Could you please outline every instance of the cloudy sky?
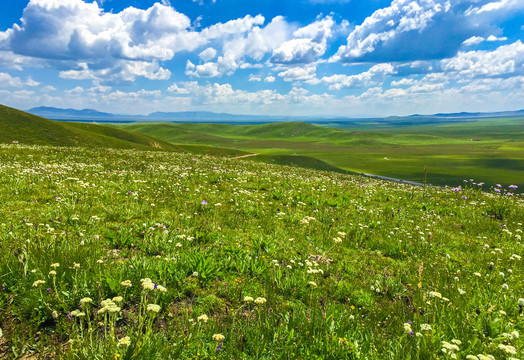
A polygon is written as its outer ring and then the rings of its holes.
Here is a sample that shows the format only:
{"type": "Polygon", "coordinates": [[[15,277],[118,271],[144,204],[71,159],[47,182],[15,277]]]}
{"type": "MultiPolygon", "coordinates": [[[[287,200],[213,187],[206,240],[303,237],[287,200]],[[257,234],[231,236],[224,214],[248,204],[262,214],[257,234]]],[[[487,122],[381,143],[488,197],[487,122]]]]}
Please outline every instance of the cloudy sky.
{"type": "Polygon", "coordinates": [[[155,111],[176,111],[199,110],[251,114],[373,116],[444,112],[513,110],[524,108],[524,0],[156,0],[18,0],[3,2],[0,17],[0,103],[22,109],[40,106],[87,108],[126,114],[145,114],[155,111]]]}

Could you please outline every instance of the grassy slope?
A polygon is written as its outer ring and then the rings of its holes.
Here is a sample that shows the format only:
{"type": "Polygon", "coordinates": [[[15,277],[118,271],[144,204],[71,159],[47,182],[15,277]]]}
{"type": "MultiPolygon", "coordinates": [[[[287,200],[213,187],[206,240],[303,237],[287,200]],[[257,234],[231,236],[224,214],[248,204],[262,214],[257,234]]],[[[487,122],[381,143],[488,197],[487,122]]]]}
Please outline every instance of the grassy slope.
{"type": "Polygon", "coordinates": [[[455,192],[450,189],[412,187],[363,177],[188,154],[71,147],[31,147],[0,144],[0,329],[0,359],[100,359],[139,360],[162,359],[327,359],[451,360],[441,349],[454,339],[462,342],[454,350],[457,360],[473,354],[493,355],[495,359],[510,359],[509,349],[519,360],[524,350],[524,319],[518,306],[524,293],[522,247],[523,196],[501,196],[471,189],[455,192]],[[140,281],[148,277],[166,290],[143,290],[140,281]],[[102,312],[104,299],[113,299],[119,305],[112,315],[102,312]],[[159,307],[159,313],[140,311],[153,303],[159,307]],[[257,304],[243,300],[247,297],[266,299],[257,304]],[[213,334],[223,334],[224,342],[214,341],[213,334]],[[129,347],[116,342],[129,336],[129,347]],[[74,316],[76,309],[84,311],[84,317],[74,316]],[[83,297],[93,300],[81,305],[83,297]]]}
{"type": "MultiPolygon", "coordinates": [[[[137,129],[134,125],[126,128],[83,123],[61,122],[53,121],[4,106],[0,105],[0,143],[10,143],[17,141],[21,144],[40,145],[77,146],[95,148],[99,147],[121,149],[158,150],[232,157],[245,155],[249,152],[229,148],[233,143],[231,139],[197,132],[188,129],[173,127],[169,124],[158,124],[150,129],[146,128],[141,131],[127,131],[137,129]],[[162,139],[170,139],[177,137],[182,145],[176,145],[162,139]]],[[[305,157],[267,155],[259,157],[257,161],[280,164],[323,170],[342,171],[319,160],[305,157]]]]}
{"type": "Polygon", "coordinates": [[[77,146],[95,148],[135,149],[142,150],[158,150],[224,156],[237,156],[247,154],[243,151],[202,145],[174,145],[168,142],[141,133],[127,131],[121,128],[94,124],[53,121],[5,106],[0,105],[0,143],[11,143],[16,140],[19,144],[38,145],[77,146]]]}
{"type": "Polygon", "coordinates": [[[97,147],[104,147],[129,149],[133,148],[145,150],[161,149],[171,151],[180,150],[177,146],[142,134],[129,132],[124,130],[100,125],[79,123],[57,122],[26,113],[15,109],[0,105],[0,142],[9,143],[16,141],[22,144],[97,147]]]}
{"type": "Polygon", "coordinates": [[[371,173],[416,181],[424,181],[424,166],[428,168],[429,183],[455,185],[461,183],[463,179],[472,177],[487,183],[513,183],[524,185],[523,159],[524,149],[524,118],[510,119],[483,119],[469,123],[392,127],[380,127],[380,132],[338,129],[301,123],[280,123],[257,125],[187,124],[137,124],[125,126],[130,130],[157,137],[173,143],[200,144],[226,146],[272,156],[297,155],[322,161],[332,167],[351,171],[371,173]]]}

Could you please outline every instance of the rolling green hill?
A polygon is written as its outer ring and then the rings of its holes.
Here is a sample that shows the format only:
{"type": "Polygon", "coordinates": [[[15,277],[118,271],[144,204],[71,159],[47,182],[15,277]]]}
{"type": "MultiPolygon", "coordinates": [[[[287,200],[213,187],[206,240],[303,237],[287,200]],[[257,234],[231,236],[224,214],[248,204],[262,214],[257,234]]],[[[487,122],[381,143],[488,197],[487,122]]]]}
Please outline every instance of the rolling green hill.
{"type": "MultiPolygon", "coordinates": [[[[99,125],[95,124],[53,121],[5,106],[0,105],[0,143],[16,143],[30,145],[51,145],[77,147],[152,150],[233,157],[246,155],[250,152],[230,148],[233,143],[230,139],[201,132],[197,132],[183,127],[175,127],[170,124],[156,124],[152,127],[146,127],[131,125],[127,127],[99,125]],[[177,139],[176,144],[164,139],[177,139]]],[[[282,155],[266,155],[258,157],[256,161],[301,167],[322,170],[343,171],[320,160],[304,156],[282,155]]]]}
{"type": "MultiPolygon", "coordinates": [[[[279,157],[284,160],[287,156],[303,156],[311,166],[316,161],[320,161],[330,167],[352,172],[362,172],[418,182],[424,182],[426,168],[428,182],[435,185],[460,185],[464,179],[475,179],[491,185],[495,183],[524,185],[524,118],[508,118],[504,119],[480,119],[458,124],[440,124],[381,128],[376,131],[351,128],[342,129],[295,122],[252,125],[199,124],[189,123],[135,124],[121,126],[127,130],[155,137],[174,144],[212,145],[232,148],[261,155],[250,160],[262,161],[265,156],[279,157]]],[[[275,157],[270,162],[279,163],[275,157]]]]}
{"type": "Polygon", "coordinates": [[[61,122],[53,121],[23,112],[15,109],[0,105],[0,142],[5,143],[17,142],[21,144],[36,145],[48,145],[94,147],[106,147],[110,148],[151,150],[160,149],[168,151],[182,150],[176,146],[161,140],[158,140],[142,134],[129,132],[122,129],[93,124],[61,122]]]}

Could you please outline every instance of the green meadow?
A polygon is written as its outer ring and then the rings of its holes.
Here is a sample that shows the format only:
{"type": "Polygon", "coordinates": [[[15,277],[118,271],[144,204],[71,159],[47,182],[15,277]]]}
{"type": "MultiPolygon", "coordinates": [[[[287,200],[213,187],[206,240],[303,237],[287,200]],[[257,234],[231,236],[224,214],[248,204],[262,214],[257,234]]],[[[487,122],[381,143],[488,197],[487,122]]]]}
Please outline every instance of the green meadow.
{"type": "Polygon", "coordinates": [[[522,243],[524,200],[521,195],[482,192],[470,183],[459,191],[430,187],[416,187],[351,175],[261,163],[227,157],[167,152],[104,148],[0,145],[0,330],[0,355],[4,358],[113,359],[518,359],[523,348],[524,302],[522,243]]]}
{"type": "MultiPolygon", "coordinates": [[[[412,186],[348,173],[314,157],[290,154],[289,146],[301,146],[303,150],[355,147],[371,140],[368,133],[296,124],[285,124],[244,127],[166,124],[161,133],[188,138],[201,133],[198,144],[174,144],[145,132],[159,129],[158,125],[118,127],[54,122],[4,107],[0,111],[0,359],[126,360],[131,359],[428,359],[507,360],[524,358],[524,264],[523,260],[524,198],[514,186],[482,187],[468,180],[456,188],[412,186]],[[262,135],[254,149],[268,151],[248,158],[252,137],[262,135]],[[279,150],[271,150],[270,144],[280,144],[279,150]]],[[[461,147],[461,135],[431,134],[397,134],[391,128],[382,141],[417,142],[420,148],[447,138],[450,146],[461,147]]]]}
{"type": "MultiPolygon", "coordinates": [[[[399,126],[369,123],[347,125],[331,124],[320,126],[302,123],[279,123],[259,125],[185,124],[135,124],[122,126],[126,130],[158,138],[174,144],[193,144],[223,147],[270,156],[288,156],[291,164],[294,156],[300,156],[324,163],[333,168],[349,172],[366,173],[437,185],[459,186],[466,178],[492,185],[499,183],[506,185],[515,184],[524,185],[524,118],[509,118],[504,119],[484,119],[455,123],[399,126]]],[[[260,160],[254,157],[250,160],[260,160]]]]}

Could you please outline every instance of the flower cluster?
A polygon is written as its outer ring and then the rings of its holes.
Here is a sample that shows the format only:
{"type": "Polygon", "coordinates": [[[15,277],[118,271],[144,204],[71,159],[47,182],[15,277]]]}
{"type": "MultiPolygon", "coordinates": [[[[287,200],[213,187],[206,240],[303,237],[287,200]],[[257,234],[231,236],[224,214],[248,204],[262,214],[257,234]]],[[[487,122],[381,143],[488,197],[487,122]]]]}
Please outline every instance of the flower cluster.
{"type": "Polygon", "coordinates": [[[122,309],[118,306],[116,304],[112,299],[106,299],[101,302],[101,307],[98,311],[99,314],[110,313],[110,314],[117,313],[122,309]]]}

